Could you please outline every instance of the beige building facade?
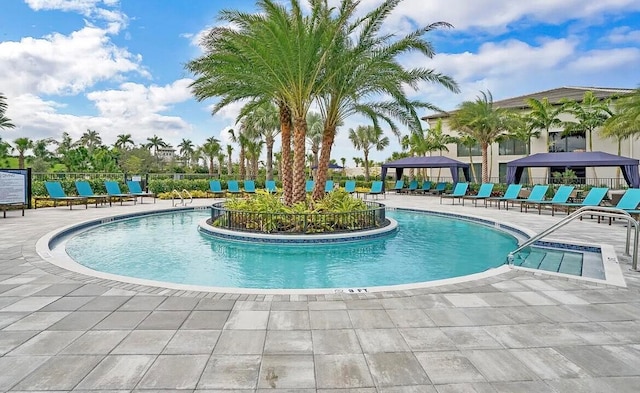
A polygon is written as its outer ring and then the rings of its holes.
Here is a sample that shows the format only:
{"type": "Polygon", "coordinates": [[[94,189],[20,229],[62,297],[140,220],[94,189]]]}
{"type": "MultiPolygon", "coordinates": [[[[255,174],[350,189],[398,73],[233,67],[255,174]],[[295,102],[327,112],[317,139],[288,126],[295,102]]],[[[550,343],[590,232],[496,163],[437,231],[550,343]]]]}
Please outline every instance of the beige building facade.
{"type": "MultiPolygon", "coordinates": [[[[494,107],[510,109],[526,113],[528,106],[525,101],[530,98],[541,100],[546,98],[554,105],[561,105],[563,100],[581,101],[585,92],[590,91],[598,98],[615,100],[615,97],[631,93],[633,89],[582,87],[563,87],[498,101],[494,101],[494,107]]],[[[550,129],[548,133],[541,131],[540,137],[531,140],[531,154],[553,152],[570,152],[589,151],[589,134],[569,136],[562,136],[564,130],[561,126],[550,129]]],[[[492,182],[505,182],[507,162],[526,156],[526,141],[507,140],[503,142],[491,144],[489,152],[489,171],[492,182]]],[[[569,168],[575,172],[581,182],[594,185],[606,185],[614,188],[622,178],[614,167],[596,167],[569,168]]],[[[467,163],[473,163],[476,175],[474,182],[480,182],[482,157],[479,146],[473,147],[469,158],[469,148],[456,144],[448,144],[449,152],[442,152],[446,156],[467,163]]],[[[618,154],[617,139],[602,138],[599,128],[591,134],[593,151],[602,151],[613,154],[618,154]]],[[[555,168],[530,168],[531,179],[523,180],[523,182],[540,183],[552,182],[553,173],[564,172],[565,168],[555,168]]],[[[432,128],[438,120],[443,120],[443,130],[447,135],[460,136],[457,132],[450,129],[447,120],[453,112],[430,115],[422,118],[432,128]]],[[[636,138],[622,141],[621,156],[640,158],[640,141],[636,138]]],[[[572,121],[572,116],[567,114],[561,114],[560,121],[572,121]]]]}

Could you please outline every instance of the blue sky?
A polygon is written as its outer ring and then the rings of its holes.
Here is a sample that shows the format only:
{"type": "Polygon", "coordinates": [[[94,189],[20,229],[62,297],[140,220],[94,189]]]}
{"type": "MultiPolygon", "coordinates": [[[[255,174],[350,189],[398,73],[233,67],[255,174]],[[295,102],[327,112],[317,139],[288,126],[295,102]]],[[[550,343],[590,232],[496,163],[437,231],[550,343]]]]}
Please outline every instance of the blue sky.
{"type": "MultiPolygon", "coordinates": [[[[7,95],[8,114],[18,128],[0,131],[0,137],[8,141],[24,136],[36,139],[61,136],[64,130],[77,139],[86,129],[99,130],[104,143],[112,144],[118,134],[130,133],[138,144],[155,134],[175,146],[185,137],[200,145],[211,135],[228,144],[227,130],[233,127],[240,104],[229,106],[214,116],[209,111],[214,101],[196,102],[189,92],[192,75],[185,71],[184,64],[199,55],[198,37],[218,22],[216,18],[221,8],[230,7],[251,11],[255,10],[254,1],[174,0],[2,0],[0,22],[0,91],[7,95]]],[[[415,27],[443,20],[454,25],[453,29],[428,34],[438,54],[432,59],[411,55],[401,59],[407,66],[433,68],[454,78],[460,84],[461,94],[453,94],[440,87],[425,84],[417,91],[408,91],[412,97],[424,99],[444,109],[453,109],[463,101],[473,99],[483,90],[490,90],[496,100],[564,86],[584,86],[636,88],[640,85],[640,3],[636,0],[568,0],[558,1],[450,0],[445,3],[437,0],[404,0],[384,25],[385,32],[405,34],[415,27]]],[[[367,122],[355,116],[347,121],[338,134],[332,157],[338,160],[360,156],[347,139],[347,129],[367,122]]],[[[389,133],[392,144],[386,151],[372,153],[372,159],[383,160],[399,147],[397,139],[389,133]]],[[[360,7],[363,13],[379,4],[381,0],[362,0],[360,7]]]]}

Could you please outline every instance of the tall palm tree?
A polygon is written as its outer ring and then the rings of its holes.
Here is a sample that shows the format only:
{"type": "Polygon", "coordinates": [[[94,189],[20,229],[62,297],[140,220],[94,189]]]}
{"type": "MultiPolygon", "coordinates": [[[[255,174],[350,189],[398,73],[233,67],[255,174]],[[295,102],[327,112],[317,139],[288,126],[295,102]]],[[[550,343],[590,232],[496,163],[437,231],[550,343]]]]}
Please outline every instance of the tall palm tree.
{"type": "Polygon", "coordinates": [[[184,139],[178,144],[179,153],[182,158],[183,159],[186,166],[188,167],[189,165],[190,158],[193,153],[195,146],[191,140],[182,138],[184,139]]]}
{"type": "Polygon", "coordinates": [[[324,122],[320,113],[316,112],[309,112],[307,115],[307,142],[309,143],[311,152],[313,156],[313,161],[311,166],[316,168],[316,174],[319,161],[319,154],[322,141],[323,137],[323,132],[324,122]]]}
{"type": "Polygon", "coordinates": [[[405,91],[405,87],[416,88],[422,82],[439,84],[453,91],[457,91],[457,86],[452,79],[430,69],[422,68],[405,69],[397,58],[415,51],[429,58],[434,55],[432,45],[423,38],[424,34],[442,27],[450,27],[448,23],[440,22],[421,27],[407,35],[397,38],[393,35],[379,34],[386,19],[394,10],[400,2],[399,0],[388,0],[362,17],[352,18],[360,1],[344,0],[340,11],[334,14],[334,28],[339,34],[328,51],[328,59],[322,82],[319,103],[325,122],[316,186],[314,190],[314,199],[323,196],[323,186],[337,127],[343,120],[355,113],[359,113],[371,119],[374,127],[379,128],[379,121],[387,123],[394,134],[400,138],[399,129],[392,119],[396,119],[411,129],[422,130],[416,110],[425,108],[437,110],[435,106],[426,102],[408,100],[405,91]],[[390,97],[382,101],[381,96],[390,97]],[[343,19],[350,22],[343,23],[343,19]]]}
{"type": "Polygon", "coordinates": [[[495,142],[498,138],[506,133],[505,110],[500,108],[495,108],[493,104],[493,98],[489,90],[478,96],[475,101],[464,101],[452,115],[450,119],[450,125],[452,129],[456,130],[463,135],[468,135],[477,140],[481,147],[482,153],[482,182],[489,182],[488,149],[491,144],[495,142]]]}
{"type": "Polygon", "coordinates": [[[251,139],[247,138],[246,145],[247,159],[250,164],[248,166],[250,174],[249,177],[254,180],[257,178],[259,167],[259,158],[262,151],[262,148],[265,143],[264,141],[257,139],[251,139]]]}
{"type": "MultiPolygon", "coordinates": [[[[617,154],[621,156],[621,146],[623,140],[634,137],[640,133],[640,88],[635,90],[632,94],[622,97],[616,100],[614,106],[614,115],[606,120],[603,127],[600,132],[600,135],[606,138],[611,138],[617,140],[617,154]]],[[[616,168],[616,178],[620,179],[620,167],[616,168]]]]}
{"type": "Polygon", "coordinates": [[[121,134],[117,135],[117,138],[115,144],[114,142],[114,147],[121,149],[126,150],[130,147],[134,147],[135,143],[132,138],[131,134],[127,133],[128,134],[121,134]]]}
{"type": "Polygon", "coordinates": [[[228,131],[231,141],[238,144],[240,149],[239,152],[239,175],[240,179],[245,179],[246,173],[246,168],[245,164],[246,156],[246,144],[248,140],[243,134],[245,126],[242,122],[238,133],[232,129],[228,131]]]}
{"type": "Polygon", "coordinates": [[[25,169],[25,152],[33,147],[33,141],[30,139],[25,137],[21,137],[13,140],[14,146],[18,153],[18,165],[19,169],[25,169]]]}
{"type": "Polygon", "coordinates": [[[227,175],[231,177],[233,170],[232,158],[233,146],[229,144],[226,145],[227,159],[227,175]]]}
{"type": "MultiPolygon", "coordinates": [[[[286,204],[305,200],[304,168],[305,164],[306,115],[317,94],[328,58],[327,53],[334,44],[339,23],[329,23],[331,11],[324,0],[309,0],[310,12],[302,7],[299,0],[290,0],[289,8],[274,0],[257,0],[257,13],[251,14],[238,11],[222,11],[219,19],[234,27],[215,27],[204,40],[205,55],[187,64],[187,68],[198,76],[192,86],[197,99],[204,99],[215,96],[222,97],[214,108],[214,113],[228,104],[247,98],[268,101],[276,101],[280,111],[283,164],[283,185],[286,204]],[[290,139],[293,143],[293,159],[292,172],[288,168],[290,139]],[[289,191],[289,174],[292,174],[289,191]]],[[[354,2],[345,0],[339,11],[340,15],[344,15],[343,8],[354,2]]]]}
{"type": "MultiPolygon", "coordinates": [[[[532,130],[544,131],[545,138],[549,139],[549,132],[552,127],[556,127],[562,124],[560,117],[564,109],[562,105],[554,105],[549,102],[548,98],[544,97],[541,101],[531,97],[525,101],[531,110],[526,116],[532,130]]],[[[529,167],[528,173],[531,180],[531,171],[529,167]]]]}
{"type": "Polygon", "coordinates": [[[145,147],[150,150],[152,149],[154,150],[154,154],[157,158],[158,149],[168,147],[168,144],[160,137],[154,134],[152,137],[147,138],[148,143],[145,144],[145,147]]]}
{"type": "Polygon", "coordinates": [[[241,112],[240,117],[246,117],[247,122],[252,126],[247,129],[247,136],[252,139],[264,138],[266,149],[266,180],[273,180],[273,147],[275,143],[275,139],[280,132],[280,121],[278,108],[271,102],[259,102],[261,103],[252,102],[245,106],[241,112]]]}
{"type": "Polygon", "coordinates": [[[362,151],[364,156],[365,176],[366,181],[369,181],[370,177],[369,168],[369,161],[368,157],[372,148],[381,151],[390,144],[389,137],[383,136],[382,130],[373,126],[359,126],[355,129],[349,129],[349,138],[352,142],[355,148],[362,151]]]}
{"type": "Polygon", "coordinates": [[[222,176],[222,169],[224,165],[224,161],[226,157],[226,155],[221,151],[217,154],[218,166],[218,178],[221,178],[222,176]]]}
{"type": "Polygon", "coordinates": [[[342,168],[342,175],[345,176],[346,176],[346,159],[345,157],[341,157],[340,159],[342,168]]]}
{"type": "Polygon", "coordinates": [[[221,146],[220,145],[219,140],[214,137],[209,137],[201,147],[201,150],[206,159],[208,163],[209,170],[209,174],[211,177],[214,173],[214,161],[217,157],[221,150],[221,146]]]}
{"type": "Polygon", "coordinates": [[[6,98],[3,93],[0,93],[0,129],[6,129],[15,128],[15,126],[11,121],[5,114],[8,107],[8,105],[6,102],[6,98]]]}
{"type": "Polygon", "coordinates": [[[86,147],[90,155],[94,149],[102,145],[102,140],[98,132],[98,131],[87,129],[86,133],[83,133],[79,141],[81,145],[86,147]]]}
{"type": "Polygon", "coordinates": [[[473,149],[478,143],[476,139],[469,135],[462,135],[457,138],[457,142],[461,144],[464,148],[465,147],[469,158],[471,173],[472,178],[477,182],[479,179],[476,172],[475,167],[473,160],[473,149]]]}

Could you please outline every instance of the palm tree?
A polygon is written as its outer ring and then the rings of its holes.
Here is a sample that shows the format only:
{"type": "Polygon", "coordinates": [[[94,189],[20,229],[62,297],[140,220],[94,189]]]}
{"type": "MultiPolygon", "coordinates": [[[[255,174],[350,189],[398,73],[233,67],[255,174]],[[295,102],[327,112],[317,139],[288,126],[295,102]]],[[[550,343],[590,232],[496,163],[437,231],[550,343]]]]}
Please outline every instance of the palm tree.
{"type": "Polygon", "coordinates": [[[318,158],[321,145],[323,137],[323,129],[324,123],[322,117],[320,113],[314,112],[309,112],[307,115],[307,142],[309,143],[313,158],[311,167],[316,167],[316,174],[319,161],[318,158]]]}
{"type": "Polygon", "coordinates": [[[256,139],[251,139],[247,138],[246,145],[247,160],[251,163],[248,166],[250,174],[250,179],[254,180],[257,178],[259,165],[259,158],[262,151],[262,147],[265,143],[264,141],[256,139]]]}
{"type": "MultiPolygon", "coordinates": [[[[544,97],[541,101],[534,98],[527,99],[526,102],[530,109],[530,111],[526,116],[532,130],[537,130],[544,131],[545,138],[549,138],[549,132],[552,127],[561,125],[562,123],[560,116],[563,111],[562,105],[554,105],[549,102],[548,98],[544,97]]],[[[530,180],[531,178],[531,171],[529,167],[528,171],[530,180]]],[[[529,148],[529,155],[531,150],[529,148]]]]}
{"type": "Polygon", "coordinates": [[[221,178],[222,176],[222,169],[224,165],[224,161],[226,157],[224,153],[221,151],[217,154],[218,166],[218,178],[221,178]]]}
{"type": "Polygon", "coordinates": [[[33,141],[30,139],[25,137],[21,137],[14,140],[14,147],[18,153],[18,169],[25,169],[25,152],[33,147],[33,141]]]}
{"type": "Polygon", "coordinates": [[[151,137],[147,138],[148,143],[144,145],[149,150],[153,149],[154,150],[154,154],[157,158],[158,151],[161,147],[162,148],[168,147],[168,144],[160,137],[154,134],[153,137],[151,137]]]}
{"type": "Polygon", "coordinates": [[[192,86],[196,98],[200,100],[215,96],[222,97],[213,109],[214,113],[230,103],[245,99],[277,102],[280,113],[283,161],[285,202],[293,203],[305,200],[304,177],[304,157],[306,130],[306,115],[314,99],[327,58],[326,54],[336,34],[331,23],[327,23],[329,10],[324,0],[310,0],[311,11],[307,13],[298,0],[290,0],[290,8],[275,0],[257,0],[257,13],[251,14],[239,11],[223,11],[220,15],[221,20],[232,27],[215,27],[204,40],[206,51],[203,56],[188,63],[187,68],[198,76],[192,86]],[[291,124],[293,127],[293,141],[294,151],[292,171],[288,167],[291,124]],[[288,174],[291,174],[291,190],[288,189],[288,174]]]}
{"type": "Polygon", "coordinates": [[[227,159],[227,175],[230,177],[233,171],[232,158],[233,146],[229,144],[226,145],[227,159]]]}
{"type": "Polygon", "coordinates": [[[182,157],[184,161],[186,166],[188,167],[189,165],[190,158],[193,153],[195,146],[191,140],[183,138],[181,142],[178,144],[179,152],[180,156],[182,157]]]}
{"type": "Polygon", "coordinates": [[[214,172],[214,161],[217,157],[220,152],[221,147],[219,143],[219,140],[214,137],[209,137],[203,145],[202,144],[201,150],[206,159],[208,163],[209,169],[209,175],[212,176],[214,172]]]}
{"type": "Polygon", "coordinates": [[[498,108],[494,108],[492,94],[488,91],[478,96],[475,101],[464,101],[452,115],[450,119],[450,125],[452,129],[456,130],[463,135],[468,135],[474,138],[480,144],[482,152],[482,182],[489,182],[488,159],[488,147],[506,132],[505,121],[505,113],[504,109],[498,108]]]}
{"type": "Polygon", "coordinates": [[[346,159],[345,157],[341,157],[340,159],[343,170],[342,168],[342,175],[345,176],[346,176],[346,159]]]}
{"type": "MultiPolygon", "coordinates": [[[[600,135],[606,138],[612,138],[617,140],[617,154],[621,156],[621,145],[623,140],[630,138],[640,133],[640,89],[636,89],[632,94],[620,98],[614,103],[615,114],[606,120],[603,127],[600,132],[600,135]]],[[[620,167],[616,168],[616,177],[619,181],[620,175],[620,167]]]]}
{"type": "Polygon", "coordinates": [[[338,13],[332,21],[338,34],[332,45],[328,50],[328,59],[322,81],[319,103],[325,122],[318,172],[318,177],[313,196],[319,199],[323,194],[324,182],[337,127],[345,119],[355,113],[360,113],[371,119],[375,128],[380,128],[379,120],[386,122],[396,136],[401,137],[398,128],[392,119],[397,119],[412,129],[421,130],[421,124],[416,112],[418,108],[438,109],[428,102],[412,101],[407,98],[404,87],[416,88],[420,82],[435,83],[457,92],[458,88],[452,79],[430,69],[420,68],[406,69],[397,61],[398,57],[416,51],[429,58],[434,55],[432,45],[421,37],[428,32],[443,27],[450,27],[448,23],[440,22],[421,27],[409,34],[398,39],[391,35],[379,34],[385,20],[401,1],[395,0],[388,0],[362,17],[356,18],[352,23],[343,23],[343,20],[350,20],[358,5],[358,1],[344,0],[338,13]],[[381,101],[380,96],[390,97],[387,101],[381,101]]]}
{"type": "Polygon", "coordinates": [[[243,134],[244,129],[244,125],[241,123],[240,131],[241,132],[237,133],[232,129],[228,131],[231,141],[238,144],[240,148],[239,155],[239,173],[240,179],[245,179],[246,171],[245,163],[246,155],[246,144],[248,140],[243,134]]]}
{"type": "Polygon", "coordinates": [[[93,130],[88,129],[81,137],[79,141],[81,145],[86,147],[90,155],[96,147],[101,146],[102,140],[98,132],[93,130]]]}
{"type": "Polygon", "coordinates": [[[390,144],[389,137],[383,136],[382,130],[373,126],[359,126],[355,129],[349,129],[349,138],[352,142],[355,148],[362,151],[364,156],[365,176],[366,181],[369,181],[370,177],[369,172],[369,161],[368,156],[372,148],[381,151],[390,144]]]}
{"type": "Polygon", "coordinates": [[[257,139],[263,136],[266,147],[266,180],[273,180],[273,148],[276,136],[280,133],[280,121],[278,108],[271,102],[260,102],[262,103],[251,102],[243,108],[239,117],[245,117],[247,122],[251,126],[247,128],[247,136],[251,139],[257,139]]]}
{"type": "Polygon", "coordinates": [[[114,147],[118,148],[119,149],[127,150],[129,145],[132,147],[135,146],[135,142],[133,140],[131,136],[131,134],[127,133],[128,134],[123,134],[117,135],[117,138],[115,144],[114,142],[114,147]]]}
{"type": "Polygon", "coordinates": [[[6,98],[3,93],[0,93],[0,129],[6,129],[15,128],[15,126],[11,121],[5,114],[8,107],[8,105],[6,102],[6,98]]]}
{"type": "Polygon", "coordinates": [[[479,180],[475,170],[475,166],[473,160],[473,152],[472,150],[478,143],[476,139],[469,135],[463,135],[457,138],[457,142],[461,144],[462,146],[466,148],[468,155],[470,164],[471,174],[472,178],[477,182],[479,180]]]}

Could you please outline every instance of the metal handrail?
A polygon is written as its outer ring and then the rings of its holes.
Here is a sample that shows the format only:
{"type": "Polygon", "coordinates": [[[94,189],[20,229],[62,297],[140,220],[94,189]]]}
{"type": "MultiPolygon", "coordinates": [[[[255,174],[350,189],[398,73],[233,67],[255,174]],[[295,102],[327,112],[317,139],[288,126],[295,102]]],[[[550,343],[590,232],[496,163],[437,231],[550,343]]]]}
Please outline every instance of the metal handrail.
{"type": "Polygon", "coordinates": [[[563,219],[545,230],[535,235],[527,240],[515,250],[508,254],[507,259],[510,265],[514,263],[514,254],[515,254],[530,246],[537,241],[571,222],[572,221],[585,215],[597,215],[603,217],[616,218],[625,219],[629,225],[627,227],[627,233],[625,249],[625,255],[630,256],[630,245],[631,225],[635,228],[632,269],[637,271],[638,259],[638,245],[640,234],[640,227],[637,221],[627,212],[621,209],[612,207],[590,206],[586,206],[580,208],[563,219]]]}
{"type": "Polygon", "coordinates": [[[190,204],[193,202],[193,198],[189,191],[185,189],[182,189],[182,193],[186,193],[189,199],[189,201],[188,203],[183,201],[183,206],[187,206],[185,205],[190,204]]]}
{"type": "Polygon", "coordinates": [[[184,207],[184,199],[182,195],[178,190],[174,189],[173,189],[171,193],[172,201],[172,206],[176,206],[176,204],[174,202],[175,199],[174,196],[177,195],[179,199],[180,197],[180,201],[179,205],[183,205],[184,207]]]}

